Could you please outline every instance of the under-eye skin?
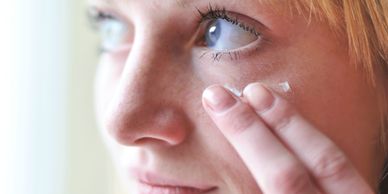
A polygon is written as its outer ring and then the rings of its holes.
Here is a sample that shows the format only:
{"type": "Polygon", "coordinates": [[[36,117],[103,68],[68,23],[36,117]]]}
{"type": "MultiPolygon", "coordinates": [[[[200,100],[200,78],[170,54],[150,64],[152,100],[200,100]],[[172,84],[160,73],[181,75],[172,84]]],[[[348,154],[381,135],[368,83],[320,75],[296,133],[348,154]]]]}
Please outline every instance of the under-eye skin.
{"type": "Polygon", "coordinates": [[[128,27],[127,23],[121,20],[113,14],[108,12],[101,11],[95,8],[91,8],[88,12],[89,18],[93,29],[99,34],[101,41],[100,52],[104,53],[107,52],[112,52],[121,48],[126,45],[130,44],[129,39],[128,27]]]}
{"type": "Polygon", "coordinates": [[[263,40],[262,34],[252,25],[253,21],[247,17],[236,13],[226,11],[224,8],[220,9],[214,8],[210,5],[205,13],[204,11],[198,10],[201,19],[199,23],[200,28],[197,45],[205,49],[201,56],[202,57],[210,54],[213,60],[218,61],[224,56],[228,56],[232,60],[240,59],[240,55],[250,51],[249,47],[254,47],[257,49],[260,44],[263,40]],[[245,23],[249,21],[249,24],[245,23]]]}

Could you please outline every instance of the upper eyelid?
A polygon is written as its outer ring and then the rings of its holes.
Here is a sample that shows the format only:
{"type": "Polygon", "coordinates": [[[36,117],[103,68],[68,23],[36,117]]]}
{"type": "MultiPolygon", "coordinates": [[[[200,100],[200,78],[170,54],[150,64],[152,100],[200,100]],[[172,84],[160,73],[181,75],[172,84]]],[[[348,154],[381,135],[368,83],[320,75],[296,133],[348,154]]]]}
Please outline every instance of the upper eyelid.
{"type": "Polygon", "coordinates": [[[93,6],[92,6],[88,8],[86,12],[87,16],[92,23],[96,23],[96,24],[103,19],[107,19],[116,20],[121,22],[128,23],[128,22],[127,18],[124,17],[114,9],[110,8],[104,8],[93,6]]]}
{"type": "MultiPolygon", "coordinates": [[[[210,5],[209,6],[206,12],[200,10],[200,9],[196,8],[199,16],[199,22],[198,20],[199,25],[201,25],[205,22],[214,19],[223,19],[253,34],[257,36],[261,36],[265,29],[266,29],[264,25],[257,21],[253,22],[253,21],[248,22],[247,19],[249,18],[247,15],[245,19],[243,15],[236,13],[228,11],[224,8],[221,9],[216,7],[215,8],[210,5]]],[[[253,20],[255,19],[250,19],[253,20]]]]}
{"type": "Polygon", "coordinates": [[[100,11],[99,9],[92,7],[91,7],[87,9],[86,13],[89,24],[90,25],[92,29],[97,30],[99,29],[101,22],[102,22],[106,19],[114,19],[114,16],[106,12],[100,11]]]}

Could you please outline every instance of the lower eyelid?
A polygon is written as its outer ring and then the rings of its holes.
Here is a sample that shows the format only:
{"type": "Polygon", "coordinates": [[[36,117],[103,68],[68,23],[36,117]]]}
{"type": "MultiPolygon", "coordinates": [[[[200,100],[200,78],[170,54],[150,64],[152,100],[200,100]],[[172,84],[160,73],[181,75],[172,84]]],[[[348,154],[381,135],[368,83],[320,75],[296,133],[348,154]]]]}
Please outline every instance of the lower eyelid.
{"type": "Polygon", "coordinates": [[[256,40],[250,43],[245,46],[235,49],[227,50],[216,50],[199,45],[196,50],[198,50],[200,53],[198,57],[202,59],[205,58],[209,58],[213,60],[214,61],[221,61],[225,56],[228,59],[233,61],[242,59],[249,56],[256,51],[260,50],[260,48],[265,45],[262,45],[263,38],[260,35],[256,40]]]}
{"type": "Polygon", "coordinates": [[[261,35],[260,35],[257,40],[256,40],[245,46],[236,49],[228,50],[220,50],[218,51],[203,47],[198,47],[199,55],[197,56],[201,59],[207,58],[212,60],[215,62],[224,62],[224,60],[232,61],[236,61],[243,60],[252,55],[256,54],[256,53],[261,51],[265,48],[269,41],[266,39],[261,35]]]}

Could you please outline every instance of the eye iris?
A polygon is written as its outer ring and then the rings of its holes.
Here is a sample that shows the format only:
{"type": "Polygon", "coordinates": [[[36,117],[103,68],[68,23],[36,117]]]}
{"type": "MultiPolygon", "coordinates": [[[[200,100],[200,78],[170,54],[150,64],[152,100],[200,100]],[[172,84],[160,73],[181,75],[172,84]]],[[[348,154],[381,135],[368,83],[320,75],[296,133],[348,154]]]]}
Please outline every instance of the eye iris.
{"type": "Polygon", "coordinates": [[[112,49],[121,44],[124,38],[125,33],[126,29],[122,22],[115,20],[106,20],[101,24],[101,28],[100,31],[103,43],[103,47],[106,49],[112,49]]]}
{"type": "Polygon", "coordinates": [[[219,40],[221,33],[221,28],[219,20],[218,19],[214,21],[209,25],[209,26],[205,36],[206,41],[207,45],[207,46],[212,47],[216,45],[218,40],[219,40]]]}
{"type": "Polygon", "coordinates": [[[206,27],[204,32],[204,36],[205,46],[211,49],[221,51],[239,49],[237,48],[243,47],[249,44],[258,39],[258,35],[255,34],[253,30],[251,30],[243,24],[234,23],[230,21],[223,19],[215,19],[209,23],[206,27]]]}

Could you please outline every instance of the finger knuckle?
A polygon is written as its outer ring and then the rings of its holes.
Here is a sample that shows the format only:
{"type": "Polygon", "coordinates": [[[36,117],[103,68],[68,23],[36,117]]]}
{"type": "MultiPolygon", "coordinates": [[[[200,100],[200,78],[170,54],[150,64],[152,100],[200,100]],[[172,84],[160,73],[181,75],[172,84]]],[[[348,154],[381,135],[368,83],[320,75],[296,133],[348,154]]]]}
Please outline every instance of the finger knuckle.
{"type": "Polygon", "coordinates": [[[237,135],[241,133],[251,127],[256,121],[257,117],[255,117],[253,113],[249,111],[245,110],[240,110],[242,111],[236,111],[234,114],[230,115],[230,119],[234,121],[230,123],[231,135],[232,134],[237,135]]]}
{"type": "Polygon", "coordinates": [[[311,185],[307,171],[302,167],[298,164],[293,164],[295,165],[289,165],[286,167],[281,168],[283,169],[279,169],[271,175],[270,176],[270,180],[272,188],[276,188],[274,189],[279,193],[295,194],[304,193],[303,191],[306,191],[311,185]]]}
{"type": "Polygon", "coordinates": [[[313,168],[313,172],[316,177],[320,179],[334,179],[338,180],[342,179],[342,178],[350,164],[346,157],[337,147],[333,146],[329,146],[323,150],[317,157],[315,160],[313,168]]]}
{"type": "Polygon", "coordinates": [[[285,102],[281,100],[279,100],[279,101],[273,110],[268,112],[265,116],[268,119],[266,119],[269,124],[270,125],[274,127],[272,128],[278,132],[282,132],[290,126],[294,120],[293,117],[295,114],[295,110],[290,104],[285,102]]]}

